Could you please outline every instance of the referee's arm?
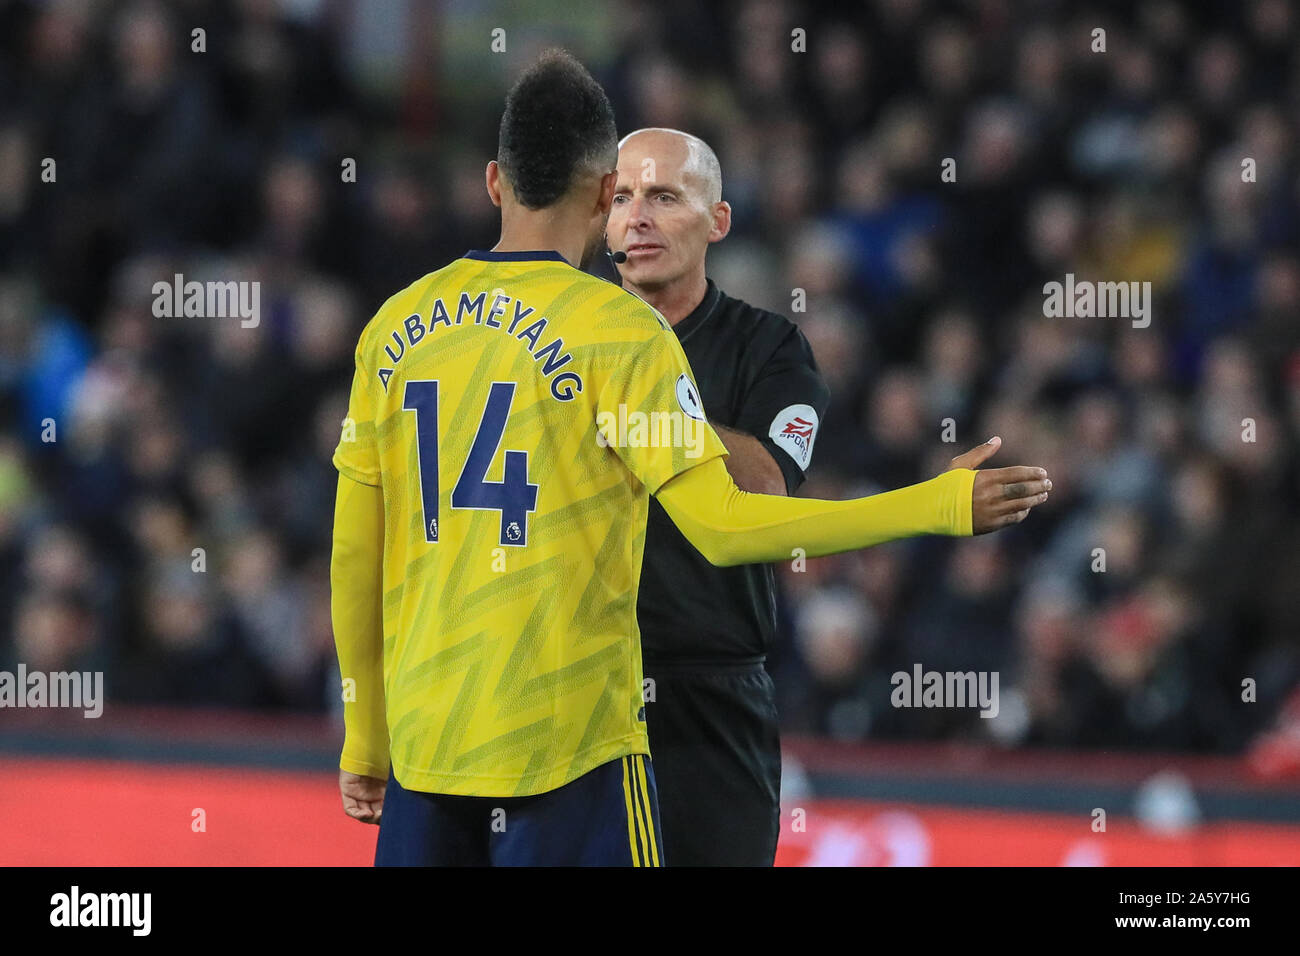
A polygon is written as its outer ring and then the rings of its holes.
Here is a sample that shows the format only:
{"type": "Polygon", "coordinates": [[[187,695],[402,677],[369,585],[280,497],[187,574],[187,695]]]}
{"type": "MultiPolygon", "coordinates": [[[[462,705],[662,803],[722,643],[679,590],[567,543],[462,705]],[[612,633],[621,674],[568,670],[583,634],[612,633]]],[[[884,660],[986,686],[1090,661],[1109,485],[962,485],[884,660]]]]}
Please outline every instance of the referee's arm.
{"type": "Polygon", "coordinates": [[[797,327],[791,326],[762,365],[746,393],[734,428],[711,423],[731,454],[725,464],[737,487],[746,492],[774,495],[793,495],[803,482],[809,465],[817,428],[829,402],[829,389],[817,368],[810,346],[797,327]],[[798,415],[797,409],[811,409],[813,416],[802,416],[810,422],[811,432],[808,436],[781,435],[798,415]]]}
{"type": "Polygon", "coordinates": [[[726,467],[738,487],[747,492],[784,496],[787,492],[787,482],[781,467],[771,450],[753,436],[711,421],[712,425],[729,452],[726,467]]]}

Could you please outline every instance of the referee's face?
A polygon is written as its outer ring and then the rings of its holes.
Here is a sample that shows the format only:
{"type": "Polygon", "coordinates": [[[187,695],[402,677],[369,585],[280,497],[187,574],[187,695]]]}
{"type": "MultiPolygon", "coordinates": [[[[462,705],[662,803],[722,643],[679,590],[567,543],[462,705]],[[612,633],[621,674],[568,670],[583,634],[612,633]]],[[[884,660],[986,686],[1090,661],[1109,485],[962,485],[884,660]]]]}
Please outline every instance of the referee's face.
{"type": "Polygon", "coordinates": [[[690,152],[685,138],[668,132],[646,131],[627,139],[619,153],[617,184],[607,228],[610,250],[626,252],[628,260],[617,267],[626,284],[653,291],[683,280],[703,269],[705,253],[714,231],[713,205],[705,198],[703,180],[690,164],[690,152]]]}

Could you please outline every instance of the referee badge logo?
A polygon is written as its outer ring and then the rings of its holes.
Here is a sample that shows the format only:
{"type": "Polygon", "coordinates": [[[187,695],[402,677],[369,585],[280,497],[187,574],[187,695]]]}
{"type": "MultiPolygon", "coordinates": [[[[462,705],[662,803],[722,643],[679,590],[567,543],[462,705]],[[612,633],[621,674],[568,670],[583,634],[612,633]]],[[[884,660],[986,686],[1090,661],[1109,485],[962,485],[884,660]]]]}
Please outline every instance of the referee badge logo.
{"type": "Polygon", "coordinates": [[[817,413],[811,406],[804,404],[796,404],[787,407],[776,415],[769,430],[769,437],[793,458],[802,470],[806,470],[810,464],[813,445],[819,423],[817,413]]]}

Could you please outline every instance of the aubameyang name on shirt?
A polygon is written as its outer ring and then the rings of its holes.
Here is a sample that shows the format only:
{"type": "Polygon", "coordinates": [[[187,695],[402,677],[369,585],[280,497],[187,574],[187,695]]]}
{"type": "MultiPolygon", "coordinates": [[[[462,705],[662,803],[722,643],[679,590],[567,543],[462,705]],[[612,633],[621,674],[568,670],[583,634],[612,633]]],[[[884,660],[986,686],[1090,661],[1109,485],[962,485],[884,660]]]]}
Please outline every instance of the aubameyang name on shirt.
{"type": "MultiPolygon", "coordinates": [[[[560,370],[572,360],[572,355],[565,350],[563,339],[557,336],[544,346],[539,346],[548,325],[548,318],[539,317],[524,325],[536,310],[501,292],[496,292],[488,305],[488,292],[481,292],[473,298],[466,292],[461,292],[455,307],[454,319],[441,297],[434,300],[427,318],[422,313],[413,313],[404,320],[401,330],[394,330],[383,351],[395,366],[405,356],[407,349],[414,349],[440,326],[450,328],[464,324],[466,318],[472,316],[474,324],[496,329],[525,343],[535,361],[541,363],[541,373],[549,382],[552,396],[560,401],[571,401],[577,393],[583,391],[583,380],[577,372],[560,370]]],[[[395,368],[381,367],[377,373],[385,392],[395,368]]]]}

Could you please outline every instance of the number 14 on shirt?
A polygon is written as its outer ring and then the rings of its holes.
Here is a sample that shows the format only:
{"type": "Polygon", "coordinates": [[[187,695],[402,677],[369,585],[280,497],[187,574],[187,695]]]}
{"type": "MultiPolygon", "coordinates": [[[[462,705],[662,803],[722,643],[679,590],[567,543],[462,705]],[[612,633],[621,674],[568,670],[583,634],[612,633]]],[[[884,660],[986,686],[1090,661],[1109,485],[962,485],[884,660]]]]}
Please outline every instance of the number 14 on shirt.
{"type": "MultiPolygon", "coordinates": [[[[516,382],[493,382],[473,441],[451,496],[451,508],[500,511],[500,544],[519,547],[526,545],[528,514],[535,511],[539,486],[528,482],[528,453],[520,450],[506,450],[503,478],[500,482],[486,481],[486,475],[503,435],[516,388],[516,382]]],[[[415,414],[419,473],[426,542],[437,542],[439,509],[438,380],[411,380],[406,383],[402,408],[415,414]]]]}

